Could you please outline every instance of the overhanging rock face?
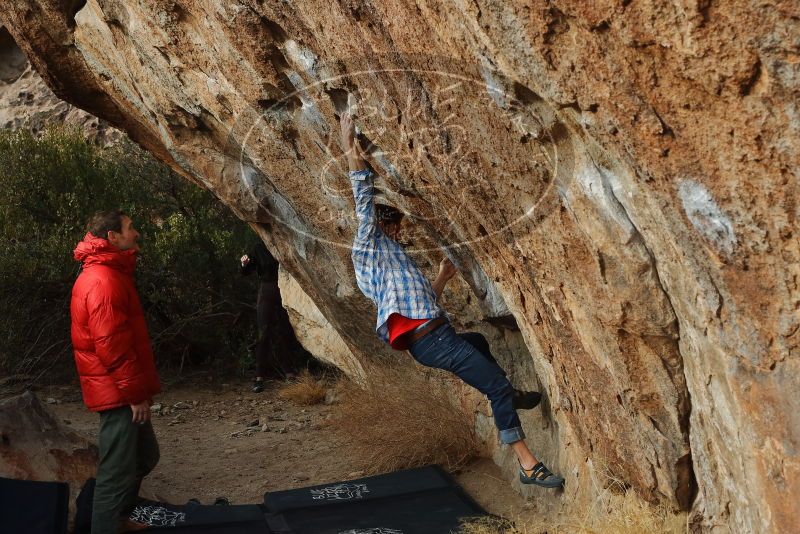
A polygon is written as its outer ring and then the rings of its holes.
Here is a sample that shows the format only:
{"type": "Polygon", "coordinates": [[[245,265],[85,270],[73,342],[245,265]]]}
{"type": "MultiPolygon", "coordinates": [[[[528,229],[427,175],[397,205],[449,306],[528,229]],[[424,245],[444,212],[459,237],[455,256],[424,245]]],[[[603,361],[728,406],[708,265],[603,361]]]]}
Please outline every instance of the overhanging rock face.
{"type": "Polygon", "coordinates": [[[370,162],[382,177],[382,195],[414,216],[411,244],[421,264],[433,269],[445,248],[460,267],[485,322],[518,328],[529,355],[507,362],[516,375],[535,375],[549,395],[548,437],[570,488],[587,488],[587,466],[602,466],[649,498],[693,509],[693,523],[709,530],[727,525],[734,532],[792,531],[800,519],[794,505],[800,486],[799,307],[797,222],[800,54],[797,3],[788,1],[760,7],[739,2],[420,2],[325,2],[158,0],[1,0],[0,18],[56,94],[117,126],[183,175],[213,192],[259,232],[358,359],[365,361],[384,351],[374,337],[373,310],[356,289],[347,247],[353,233],[352,203],[338,142],[337,110],[358,102],[357,124],[370,144],[370,162]]]}
{"type": "Polygon", "coordinates": [[[0,25],[0,127],[13,130],[26,129],[38,135],[48,124],[55,122],[81,130],[86,137],[106,145],[112,144],[123,136],[118,130],[109,127],[104,121],[68,104],[54,95],[31,65],[6,28],[0,25]]]}

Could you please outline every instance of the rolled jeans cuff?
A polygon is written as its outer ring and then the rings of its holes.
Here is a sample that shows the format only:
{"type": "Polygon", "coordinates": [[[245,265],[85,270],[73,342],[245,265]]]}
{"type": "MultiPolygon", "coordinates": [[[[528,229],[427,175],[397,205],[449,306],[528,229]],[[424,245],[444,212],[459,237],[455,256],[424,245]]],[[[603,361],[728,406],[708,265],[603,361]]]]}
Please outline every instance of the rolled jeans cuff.
{"type": "Polygon", "coordinates": [[[511,444],[521,440],[525,439],[525,434],[521,427],[515,427],[510,429],[500,430],[499,435],[501,443],[506,444],[511,444]]]}

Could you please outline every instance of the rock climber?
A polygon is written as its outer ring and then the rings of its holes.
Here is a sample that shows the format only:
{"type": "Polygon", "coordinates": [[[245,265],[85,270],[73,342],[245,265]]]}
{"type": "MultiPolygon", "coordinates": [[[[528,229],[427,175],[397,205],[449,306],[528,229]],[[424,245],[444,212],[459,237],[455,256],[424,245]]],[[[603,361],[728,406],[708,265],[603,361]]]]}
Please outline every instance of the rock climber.
{"type": "Polygon", "coordinates": [[[448,370],[488,397],[501,442],[510,446],[518,458],[521,483],[553,488],[561,487],[565,479],[553,473],[533,455],[524,440],[525,436],[516,409],[533,409],[542,398],[538,392],[524,392],[515,389],[491,355],[486,339],[480,334],[457,334],[437,302],[447,283],[458,271],[446,257],[440,264],[438,275],[431,284],[398,242],[402,212],[391,206],[375,204],[373,187],[373,174],[361,154],[356,137],[354,122],[350,112],[346,110],[341,117],[341,140],[348,164],[358,226],[352,249],[352,256],[358,287],[377,305],[377,320],[376,329],[378,336],[396,350],[407,350],[421,365],[448,370]]]}

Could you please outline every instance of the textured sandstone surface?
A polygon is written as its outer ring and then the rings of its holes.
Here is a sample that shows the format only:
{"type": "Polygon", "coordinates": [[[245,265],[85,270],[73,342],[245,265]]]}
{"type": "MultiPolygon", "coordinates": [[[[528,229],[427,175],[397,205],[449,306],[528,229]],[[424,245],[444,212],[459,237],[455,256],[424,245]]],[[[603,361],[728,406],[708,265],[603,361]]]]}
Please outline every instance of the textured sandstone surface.
{"type": "Polygon", "coordinates": [[[81,130],[86,137],[105,144],[113,143],[121,137],[121,132],[109,126],[107,122],[71,105],[54,95],[30,64],[5,27],[0,27],[0,126],[5,129],[27,129],[35,133],[40,132],[47,124],[58,123],[81,130]]]}
{"type": "Polygon", "coordinates": [[[279,275],[279,284],[283,305],[287,309],[291,323],[299,342],[317,358],[344,371],[349,376],[360,380],[366,378],[362,364],[354,354],[342,338],[316,306],[311,299],[285,269],[281,269],[279,275]]]}
{"type": "Polygon", "coordinates": [[[256,228],[333,330],[355,363],[394,357],[374,337],[372,308],[355,287],[348,247],[354,227],[349,189],[340,157],[336,111],[358,102],[357,125],[372,144],[370,162],[379,171],[383,195],[415,218],[406,231],[420,264],[432,273],[446,247],[470,288],[452,292],[452,309],[463,313],[462,322],[488,332],[515,381],[542,387],[549,397],[541,413],[524,420],[534,449],[568,476],[566,499],[591,499],[590,477],[607,470],[649,499],[692,509],[692,525],[712,532],[788,532],[800,523],[795,497],[800,491],[800,364],[800,299],[797,231],[800,127],[800,8],[796,2],[567,0],[545,2],[344,0],[335,2],[268,0],[0,0],[0,19],[56,95],[112,123],[196,183],[210,189],[256,228]]]}

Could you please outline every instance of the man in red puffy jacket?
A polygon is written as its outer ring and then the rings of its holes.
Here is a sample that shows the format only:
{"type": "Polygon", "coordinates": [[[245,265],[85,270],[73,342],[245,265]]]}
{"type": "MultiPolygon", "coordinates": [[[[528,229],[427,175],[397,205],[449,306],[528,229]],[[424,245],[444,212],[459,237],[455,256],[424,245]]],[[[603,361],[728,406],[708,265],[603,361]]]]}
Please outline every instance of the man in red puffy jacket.
{"type": "Polygon", "coordinates": [[[141,481],[155,466],[159,458],[159,448],[150,420],[150,408],[153,396],[161,391],[144,316],[134,284],[133,275],[135,269],[139,235],[128,216],[120,210],[96,213],[87,225],[87,234],[74,251],[74,258],[82,264],[82,270],[73,287],[71,303],[71,333],[75,358],[85,404],[90,410],[100,413],[99,456],[92,516],[92,534],[110,534],[144,527],[125,518],[135,505],[141,481]]]}

